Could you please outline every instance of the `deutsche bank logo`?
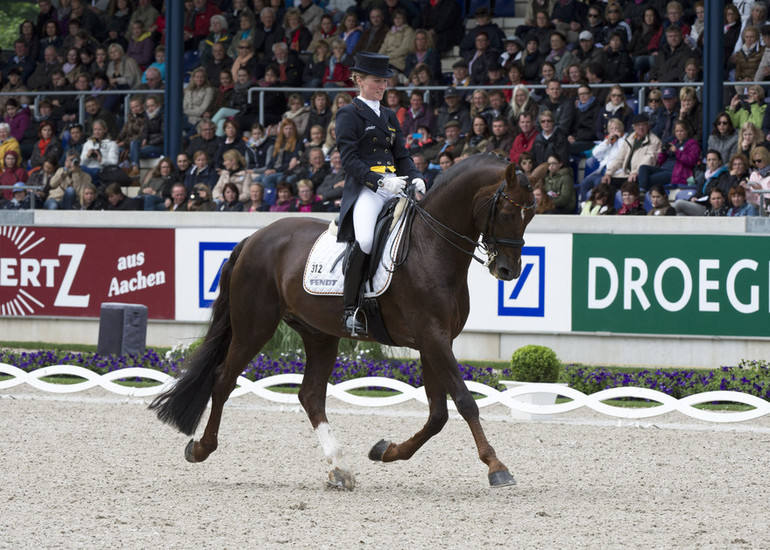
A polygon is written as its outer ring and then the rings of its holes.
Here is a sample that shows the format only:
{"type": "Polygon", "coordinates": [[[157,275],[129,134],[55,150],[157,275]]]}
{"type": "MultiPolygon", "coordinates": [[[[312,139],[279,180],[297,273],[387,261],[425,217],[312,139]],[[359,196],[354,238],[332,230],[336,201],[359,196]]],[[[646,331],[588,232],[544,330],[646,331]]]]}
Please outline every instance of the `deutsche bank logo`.
{"type": "Polygon", "coordinates": [[[199,308],[209,308],[218,295],[219,283],[221,271],[222,267],[229,257],[237,242],[199,242],[199,261],[198,288],[199,308]]]}
{"type": "Polygon", "coordinates": [[[512,281],[498,281],[498,316],[545,317],[545,247],[523,247],[521,256],[522,270],[520,277],[512,281]]]}

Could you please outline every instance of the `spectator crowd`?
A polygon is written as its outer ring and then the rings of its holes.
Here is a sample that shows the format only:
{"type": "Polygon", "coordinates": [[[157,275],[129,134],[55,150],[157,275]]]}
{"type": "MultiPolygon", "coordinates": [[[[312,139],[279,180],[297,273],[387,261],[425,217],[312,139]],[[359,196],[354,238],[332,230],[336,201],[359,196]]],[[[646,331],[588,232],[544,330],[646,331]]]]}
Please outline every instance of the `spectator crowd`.
{"type": "Polygon", "coordinates": [[[175,158],[163,158],[166,15],[162,0],[38,0],[38,19],[22,21],[12,48],[0,62],[0,185],[0,208],[78,209],[323,212],[339,210],[345,176],[335,144],[335,111],[352,101],[350,70],[359,51],[386,53],[395,72],[383,102],[397,113],[410,153],[429,187],[442,172],[471,155],[491,152],[509,158],[527,172],[547,162],[548,174],[535,190],[538,214],[747,216],[766,210],[763,191],[770,190],[770,118],[763,83],[770,75],[770,23],[765,1],[726,3],[723,14],[723,80],[735,82],[725,89],[724,110],[704,128],[701,92],[705,13],[704,1],[676,0],[527,0],[525,21],[506,36],[488,7],[479,7],[464,20],[459,0],[205,0],[184,0],[185,87],[182,104],[184,116],[184,151],[175,158]],[[646,83],[646,104],[637,104],[633,84],[646,83]],[[141,170],[143,159],[158,159],[150,170],[141,170]],[[123,194],[126,186],[138,187],[136,197],[123,194]],[[269,88],[297,88],[289,94],[269,88]]]}

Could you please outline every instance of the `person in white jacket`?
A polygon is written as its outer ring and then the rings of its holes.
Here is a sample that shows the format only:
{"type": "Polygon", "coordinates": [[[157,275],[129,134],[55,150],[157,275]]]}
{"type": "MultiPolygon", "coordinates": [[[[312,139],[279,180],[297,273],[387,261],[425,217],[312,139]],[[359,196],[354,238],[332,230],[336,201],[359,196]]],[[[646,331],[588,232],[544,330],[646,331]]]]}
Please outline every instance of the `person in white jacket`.
{"type": "Polygon", "coordinates": [[[107,125],[102,119],[98,119],[92,123],[92,137],[87,140],[83,147],[80,160],[82,170],[91,175],[94,184],[98,186],[99,176],[104,167],[118,164],[119,154],[119,148],[116,142],[110,139],[107,130],[107,125]]]}
{"type": "Polygon", "coordinates": [[[607,165],[617,156],[621,149],[624,135],[624,124],[619,118],[613,118],[608,121],[608,134],[605,139],[596,145],[592,151],[592,156],[599,164],[595,171],[586,176],[580,185],[580,190],[579,199],[583,201],[587,200],[591,190],[600,182],[602,177],[605,173],[607,165]]]}

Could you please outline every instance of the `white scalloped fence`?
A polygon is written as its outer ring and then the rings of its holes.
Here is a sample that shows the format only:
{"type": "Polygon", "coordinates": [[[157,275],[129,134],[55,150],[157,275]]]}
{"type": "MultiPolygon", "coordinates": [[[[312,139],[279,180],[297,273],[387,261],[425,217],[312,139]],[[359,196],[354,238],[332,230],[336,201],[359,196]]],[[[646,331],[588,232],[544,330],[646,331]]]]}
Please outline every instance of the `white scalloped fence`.
{"type": "MultiPolygon", "coordinates": [[[[501,391],[477,382],[466,381],[469,390],[482,396],[476,401],[480,409],[499,403],[515,411],[536,415],[551,415],[564,413],[586,407],[608,416],[625,419],[649,418],[675,411],[699,420],[722,423],[746,421],[770,414],[770,403],[758,397],[734,391],[715,391],[705,392],[678,399],[658,391],[639,387],[623,387],[608,389],[589,395],[560,384],[527,384],[501,391]],[[750,410],[721,412],[698,409],[696,405],[715,401],[739,403],[754,407],[750,410]],[[556,394],[572,400],[551,405],[540,405],[523,402],[520,397],[536,393],[556,394]],[[602,402],[611,399],[628,397],[646,399],[659,403],[659,406],[634,408],[613,406],[602,402]]],[[[0,392],[25,383],[41,391],[61,394],[78,392],[100,387],[109,392],[128,397],[151,397],[161,393],[175,378],[159,371],[142,368],[127,368],[100,375],[82,367],[70,365],[55,365],[26,372],[12,365],[0,363],[0,374],[11,378],[0,382],[0,392]],[[143,387],[131,387],[114,382],[129,378],[158,381],[159,385],[143,387]],[[56,375],[66,375],[85,379],[81,382],[64,384],[45,382],[42,378],[56,375]]],[[[380,407],[393,406],[412,400],[428,405],[424,387],[415,388],[403,382],[382,377],[364,377],[345,381],[336,385],[328,384],[327,393],[345,403],[365,407],[380,407]],[[384,388],[399,392],[391,396],[375,397],[355,395],[349,391],[365,388],[384,388]]],[[[272,391],[271,387],[283,385],[299,385],[302,381],[302,374],[281,374],[254,381],[239,377],[231,398],[249,394],[277,403],[300,405],[296,394],[272,391]]],[[[453,402],[449,401],[449,409],[456,410],[453,402]]]]}

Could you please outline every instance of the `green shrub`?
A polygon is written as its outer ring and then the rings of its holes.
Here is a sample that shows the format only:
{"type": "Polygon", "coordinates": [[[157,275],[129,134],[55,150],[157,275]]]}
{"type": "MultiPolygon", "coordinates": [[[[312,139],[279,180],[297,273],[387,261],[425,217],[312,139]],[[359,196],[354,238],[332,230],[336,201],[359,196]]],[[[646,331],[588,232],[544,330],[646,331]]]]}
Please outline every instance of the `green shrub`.
{"type": "Polygon", "coordinates": [[[533,345],[529,345],[518,349],[512,354],[511,363],[511,375],[513,380],[525,382],[550,383],[558,381],[561,365],[554,351],[545,346],[533,345]]]}

